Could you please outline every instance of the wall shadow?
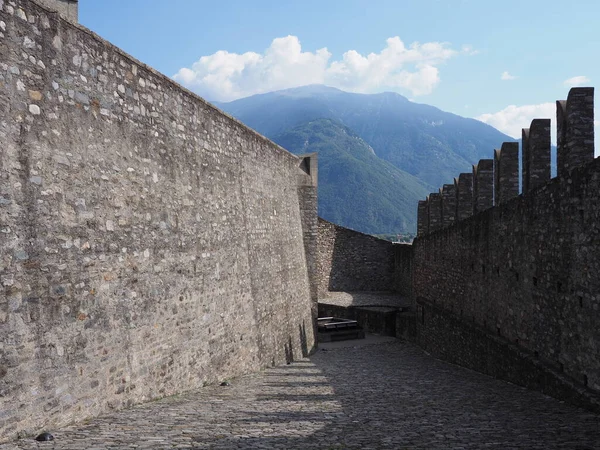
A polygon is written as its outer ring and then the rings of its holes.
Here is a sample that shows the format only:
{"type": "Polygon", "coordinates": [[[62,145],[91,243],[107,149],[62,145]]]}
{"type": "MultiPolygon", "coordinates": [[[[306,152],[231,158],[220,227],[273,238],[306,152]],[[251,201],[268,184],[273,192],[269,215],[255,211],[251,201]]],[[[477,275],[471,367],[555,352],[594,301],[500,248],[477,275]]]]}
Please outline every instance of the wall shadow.
{"type": "Polygon", "coordinates": [[[265,380],[264,388],[277,391],[258,395],[255,409],[235,424],[240,429],[237,436],[220,440],[215,448],[248,448],[252,447],[302,449],[351,449],[370,448],[393,449],[415,448],[442,449],[461,447],[481,448],[494,441],[498,448],[571,448],[592,449],[600,439],[600,416],[562,404],[550,398],[432,358],[414,345],[394,341],[386,344],[354,346],[319,351],[307,360],[277,368],[265,380]],[[272,435],[257,435],[256,430],[267,429],[272,435]]]}

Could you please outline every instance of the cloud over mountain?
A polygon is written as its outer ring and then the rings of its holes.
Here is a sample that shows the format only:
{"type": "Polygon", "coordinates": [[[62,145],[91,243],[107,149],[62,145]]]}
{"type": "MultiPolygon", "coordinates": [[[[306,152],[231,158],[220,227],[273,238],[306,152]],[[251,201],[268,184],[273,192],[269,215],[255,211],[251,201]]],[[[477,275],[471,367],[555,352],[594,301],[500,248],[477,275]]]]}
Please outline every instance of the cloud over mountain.
{"type": "MultiPolygon", "coordinates": [[[[546,103],[520,106],[510,105],[500,111],[493,113],[485,113],[475,118],[494,127],[504,133],[515,138],[521,138],[521,128],[528,128],[532,120],[536,118],[551,118],[553,130],[555,128],[556,106],[555,102],[548,102],[546,103]]],[[[552,132],[552,140],[555,141],[555,132],[552,132]]]]}
{"type": "MultiPolygon", "coordinates": [[[[551,118],[551,140],[553,145],[556,145],[556,102],[548,102],[546,103],[520,106],[510,105],[500,111],[493,113],[488,113],[480,115],[476,119],[488,124],[514,138],[521,138],[521,129],[529,127],[533,119],[538,118],[551,118]]],[[[595,119],[594,123],[596,136],[600,135],[600,121],[595,119]]],[[[595,157],[600,155],[600,144],[596,141],[595,157]]],[[[599,117],[599,111],[595,110],[595,116],[599,117]]]]}
{"type": "Polygon", "coordinates": [[[407,47],[398,36],[386,39],[386,46],[378,53],[361,54],[354,50],[347,50],[339,60],[332,60],[332,54],[324,47],[313,52],[303,51],[298,37],[291,36],[276,38],[263,53],[247,52],[242,54],[232,53],[222,50],[207,56],[203,56],[190,67],[181,68],[172,78],[210,100],[228,101],[260,93],[312,84],[325,84],[349,91],[367,93],[385,90],[406,90],[414,96],[430,94],[440,81],[439,66],[460,53],[475,54],[470,47],[461,51],[453,50],[449,44],[440,42],[412,43],[407,47]]]}

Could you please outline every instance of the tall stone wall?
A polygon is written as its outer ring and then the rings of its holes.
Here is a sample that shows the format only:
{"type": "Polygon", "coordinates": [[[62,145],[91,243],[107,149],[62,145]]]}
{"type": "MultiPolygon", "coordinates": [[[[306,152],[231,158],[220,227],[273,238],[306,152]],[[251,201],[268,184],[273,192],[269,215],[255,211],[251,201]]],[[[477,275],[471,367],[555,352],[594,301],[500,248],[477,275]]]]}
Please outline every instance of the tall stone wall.
{"type": "MultiPolygon", "coordinates": [[[[310,154],[300,155],[300,161],[298,175],[298,190],[300,205],[300,214],[303,233],[303,238],[309,281],[312,306],[312,315],[315,319],[318,315],[318,279],[317,255],[318,235],[318,204],[317,200],[318,180],[318,157],[316,152],[310,154]]],[[[313,321],[314,334],[316,332],[316,321],[313,321]]]]}
{"type": "Polygon", "coordinates": [[[0,401],[0,436],[6,440],[16,433],[63,425],[108,410],[173,394],[264,367],[310,351],[314,342],[305,241],[312,236],[301,224],[313,226],[314,190],[309,181],[302,184],[302,161],[83,28],[65,21],[28,0],[0,1],[0,401]]]}
{"type": "MultiPolygon", "coordinates": [[[[419,326],[416,333],[431,352],[446,356],[453,351],[439,333],[442,321],[428,323],[425,312],[430,304],[453,316],[525,351],[546,367],[567,377],[583,390],[600,393],[600,336],[598,325],[600,321],[600,257],[600,160],[593,160],[593,134],[589,134],[589,125],[593,123],[593,88],[576,88],[569,93],[569,100],[559,103],[558,114],[565,117],[558,129],[563,168],[557,177],[544,184],[539,182],[549,176],[549,122],[536,119],[529,130],[525,130],[524,176],[526,193],[515,198],[516,150],[510,150],[509,172],[504,172],[502,160],[495,166],[499,204],[446,228],[418,237],[413,244],[413,295],[423,306],[417,314],[419,326]]],[[[477,360],[477,354],[464,356],[465,347],[475,352],[485,352],[475,346],[465,346],[455,339],[456,351],[464,352],[457,360],[477,360]]],[[[500,360],[493,374],[500,376],[508,370],[500,360]]],[[[497,159],[504,157],[504,147],[497,159]]]]}
{"type": "Polygon", "coordinates": [[[395,286],[394,291],[408,299],[412,298],[412,288],[413,280],[412,282],[413,270],[413,248],[411,244],[394,244],[395,264],[395,272],[394,276],[395,286]]]}
{"type": "Polygon", "coordinates": [[[396,259],[403,260],[403,256],[394,254],[396,245],[390,242],[333,224],[319,217],[318,250],[318,292],[321,297],[329,291],[392,291],[396,290],[395,263],[396,259]]]}

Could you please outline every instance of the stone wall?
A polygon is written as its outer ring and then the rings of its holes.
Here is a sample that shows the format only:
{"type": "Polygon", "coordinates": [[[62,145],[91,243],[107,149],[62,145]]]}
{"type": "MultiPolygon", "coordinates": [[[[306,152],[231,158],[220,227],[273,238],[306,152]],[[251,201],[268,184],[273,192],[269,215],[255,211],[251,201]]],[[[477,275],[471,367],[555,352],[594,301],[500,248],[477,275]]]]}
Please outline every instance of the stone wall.
{"type": "Polygon", "coordinates": [[[395,265],[395,250],[396,244],[336,225],[319,217],[318,247],[318,283],[318,294],[322,295],[329,291],[392,291],[396,290],[395,265]]]}
{"type": "Polygon", "coordinates": [[[314,345],[309,282],[305,252],[303,223],[310,223],[311,182],[299,184],[302,161],[87,30],[64,20],[27,0],[0,0],[0,341],[0,437],[5,438],[75,421],[104,411],[188,390],[284,361],[292,355],[306,354],[314,345]]]}
{"type": "MultiPolygon", "coordinates": [[[[539,122],[539,130],[532,134],[526,130],[529,166],[523,168],[528,173],[527,194],[509,199],[510,195],[500,196],[498,205],[443,229],[418,236],[413,245],[413,296],[431,303],[467,323],[474,324],[530,353],[547,367],[559,372],[581,387],[600,392],[600,334],[598,326],[600,319],[600,258],[600,160],[593,160],[593,88],[574,88],[566,102],[560,102],[559,115],[563,115],[560,170],[560,176],[544,184],[537,182],[548,174],[548,122],[539,122]],[[578,147],[577,142],[585,143],[585,148],[578,147]]],[[[443,356],[452,352],[443,350],[441,337],[437,344],[429,343],[427,349],[443,356]]],[[[472,345],[472,359],[484,356],[472,345]]],[[[502,361],[498,361],[497,375],[502,377],[502,361]]],[[[507,178],[514,192],[514,175],[507,178]]],[[[497,179],[501,190],[503,181],[501,173],[497,179]]],[[[453,331],[448,329],[448,340],[453,331]]]]}
{"type": "Polygon", "coordinates": [[[539,391],[570,403],[600,413],[600,395],[581,386],[579,382],[564,374],[560,369],[544,363],[532,352],[494,333],[480,325],[422,299],[417,299],[416,342],[420,347],[436,356],[453,363],[539,391]]]}
{"type": "Polygon", "coordinates": [[[413,256],[413,246],[410,244],[394,244],[395,265],[394,282],[394,291],[407,298],[412,298],[413,256]]]}
{"type": "Polygon", "coordinates": [[[53,11],[57,11],[60,15],[69,20],[76,23],[78,22],[78,0],[34,0],[38,3],[44,6],[53,11]]]}
{"type": "MultiPolygon", "coordinates": [[[[311,301],[312,303],[312,315],[315,319],[318,315],[318,277],[317,256],[318,234],[318,201],[317,197],[318,191],[318,158],[317,153],[312,153],[299,156],[300,160],[298,175],[298,191],[300,206],[300,215],[303,233],[303,238],[306,261],[309,279],[311,301]]],[[[317,331],[316,326],[316,321],[313,321],[313,332],[316,336],[317,331]]]]}

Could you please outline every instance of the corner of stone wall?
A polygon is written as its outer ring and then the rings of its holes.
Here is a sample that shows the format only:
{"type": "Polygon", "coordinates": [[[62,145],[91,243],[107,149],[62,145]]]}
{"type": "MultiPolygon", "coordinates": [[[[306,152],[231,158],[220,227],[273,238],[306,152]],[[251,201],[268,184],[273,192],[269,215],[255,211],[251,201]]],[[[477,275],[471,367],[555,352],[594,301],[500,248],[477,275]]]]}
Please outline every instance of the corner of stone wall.
{"type": "Polygon", "coordinates": [[[299,203],[307,268],[312,305],[313,328],[316,336],[316,321],[318,314],[318,291],[317,258],[318,220],[318,208],[317,204],[318,192],[318,158],[317,153],[299,155],[297,182],[299,203]]]}
{"type": "Polygon", "coordinates": [[[79,13],[78,8],[78,0],[33,0],[33,1],[50,10],[58,13],[62,17],[74,23],[78,23],[78,17],[79,13]]]}

